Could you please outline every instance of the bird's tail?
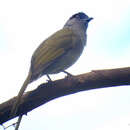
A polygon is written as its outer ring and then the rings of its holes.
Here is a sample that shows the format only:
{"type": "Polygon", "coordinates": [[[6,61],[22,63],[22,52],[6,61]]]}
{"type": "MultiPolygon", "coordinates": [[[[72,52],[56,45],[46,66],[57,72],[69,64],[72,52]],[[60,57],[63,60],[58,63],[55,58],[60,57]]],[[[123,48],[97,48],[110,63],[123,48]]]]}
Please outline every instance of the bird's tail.
{"type": "Polygon", "coordinates": [[[18,107],[20,103],[21,98],[29,83],[30,83],[31,75],[31,71],[30,71],[26,79],[23,84],[23,85],[20,90],[17,97],[15,102],[11,110],[11,112],[10,116],[14,116],[17,112],[18,107]]]}

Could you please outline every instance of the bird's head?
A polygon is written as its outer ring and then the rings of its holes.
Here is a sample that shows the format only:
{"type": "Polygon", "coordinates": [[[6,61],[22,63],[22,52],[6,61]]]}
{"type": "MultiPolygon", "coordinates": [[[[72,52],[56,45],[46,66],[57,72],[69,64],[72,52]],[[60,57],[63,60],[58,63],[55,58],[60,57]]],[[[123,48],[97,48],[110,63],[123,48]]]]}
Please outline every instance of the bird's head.
{"type": "Polygon", "coordinates": [[[88,17],[85,13],[81,12],[77,13],[71,16],[65,25],[66,26],[73,26],[74,24],[78,24],[82,26],[86,29],[87,29],[88,25],[88,24],[93,18],[92,17],[88,17]]]}

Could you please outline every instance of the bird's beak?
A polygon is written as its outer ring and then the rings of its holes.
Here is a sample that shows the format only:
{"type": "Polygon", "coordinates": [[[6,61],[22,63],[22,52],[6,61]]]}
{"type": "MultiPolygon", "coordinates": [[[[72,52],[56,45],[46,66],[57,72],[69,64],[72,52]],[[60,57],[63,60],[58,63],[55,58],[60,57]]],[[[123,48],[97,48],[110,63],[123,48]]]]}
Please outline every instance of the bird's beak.
{"type": "Polygon", "coordinates": [[[94,19],[91,17],[89,18],[85,21],[89,22],[94,19]]]}

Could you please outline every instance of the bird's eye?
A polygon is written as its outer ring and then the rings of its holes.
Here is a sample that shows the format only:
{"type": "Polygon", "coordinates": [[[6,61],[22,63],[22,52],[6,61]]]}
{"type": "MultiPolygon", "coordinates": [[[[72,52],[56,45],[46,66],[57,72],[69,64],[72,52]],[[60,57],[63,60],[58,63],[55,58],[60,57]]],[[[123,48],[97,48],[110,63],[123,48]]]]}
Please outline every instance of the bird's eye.
{"type": "Polygon", "coordinates": [[[69,19],[78,18],[79,19],[80,18],[79,15],[76,14],[74,15],[69,19]]]}
{"type": "Polygon", "coordinates": [[[79,19],[86,19],[88,16],[81,12],[81,13],[74,14],[70,19],[76,18],[79,19]]]}
{"type": "Polygon", "coordinates": [[[79,19],[81,17],[78,15],[74,16],[79,19]]]}

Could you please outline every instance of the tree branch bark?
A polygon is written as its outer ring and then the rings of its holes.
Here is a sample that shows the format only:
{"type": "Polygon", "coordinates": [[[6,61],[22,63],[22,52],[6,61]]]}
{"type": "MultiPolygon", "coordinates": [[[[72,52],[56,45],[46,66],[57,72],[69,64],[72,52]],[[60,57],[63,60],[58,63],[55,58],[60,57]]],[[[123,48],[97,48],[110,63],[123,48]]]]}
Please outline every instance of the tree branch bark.
{"type": "Polygon", "coordinates": [[[39,106],[44,104],[56,98],[71,94],[77,93],[77,92],[89,90],[93,89],[111,87],[125,85],[130,85],[130,67],[126,67],[128,68],[109,69],[101,70],[95,70],[88,73],[82,74],[77,76],[69,77],[51,82],[40,84],[35,90],[25,93],[22,97],[22,99],[18,109],[17,114],[11,117],[10,118],[10,113],[12,106],[14,103],[17,97],[15,97],[1,104],[0,105],[0,124],[1,124],[19,115],[26,114],[39,106]]]}

